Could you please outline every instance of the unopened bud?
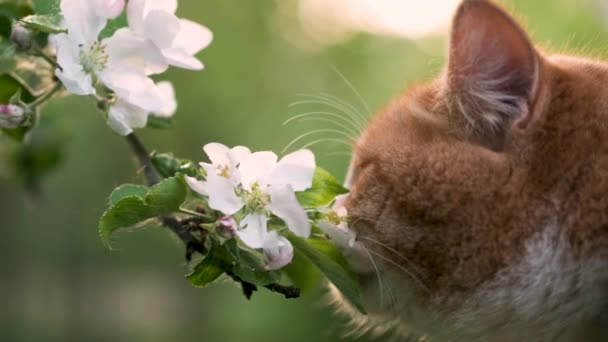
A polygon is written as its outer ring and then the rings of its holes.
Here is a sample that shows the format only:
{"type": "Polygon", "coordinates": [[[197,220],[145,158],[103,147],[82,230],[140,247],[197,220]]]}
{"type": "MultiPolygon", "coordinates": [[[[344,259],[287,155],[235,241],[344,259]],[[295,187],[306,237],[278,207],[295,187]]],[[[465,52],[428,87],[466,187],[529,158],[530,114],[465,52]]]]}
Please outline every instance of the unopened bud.
{"type": "Polygon", "coordinates": [[[25,121],[25,111],[22,107],[15,105],[10,104],[6,105],[0,105],[0,128],[15,128],[21,126],[25,121]]]}
{"type": "Polygon", "coordinates": [[[222,217],[218,222],[218,226],[220,233],[224,236],[228,238],[232,238],[237,235],[236,234],[238,227],[238,225],[235,219],[229,216],[225,216],[227,217],[222,217]]]}
{"type": "Polygon", "coordinates": [[[12,26],[11,39],[13,42],[19,49],[24,50],[29,50],[32,45],[32,37],[31,32],[20,23],[17,22],[12,26]]]}

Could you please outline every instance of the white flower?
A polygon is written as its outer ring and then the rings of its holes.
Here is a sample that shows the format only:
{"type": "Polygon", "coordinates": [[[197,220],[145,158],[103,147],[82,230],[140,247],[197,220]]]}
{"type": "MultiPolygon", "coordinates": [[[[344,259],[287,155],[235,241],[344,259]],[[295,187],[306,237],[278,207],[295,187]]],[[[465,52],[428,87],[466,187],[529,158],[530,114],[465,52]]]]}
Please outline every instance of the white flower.
{"type": "Polygon", "coordinates": [[[270,231],[265,238],[263,248],[265,257],[267,262],[266,266],[266,270],[277,270],[292,262],[293,256],[293,246],[287,239],[281,236],[275,231],[270,231]]]}
{"type": "Polygon", "coordinates": [[[222,144],[216,143],[211,143],[204,146],[204,150],[212,163],[200,163],[200,166],[207,172],[206,181],[199,181],[194,178],[188,177],[186,179],[190,187],[195,191],[205,196],[209,196],[209,204],[211,208],[219,210],[228,215],[232,215],[243,207],[243,201],[235,192],[235,187],[239,185],[240,181],[237,166],[244,158],[248,157],[251,153],[249,149],[242,146],[238,146],[231,149],[222,144]]]}
{"type": "Polygon", "coordinates": [[[173,85],[167,81],[161,81],[155,87],[157,88],[159,105],[157,109],[153,113],[122,98],[118,97],[115,103],[110,108],[108,115],[108,125],[117,133],[124,136],[132,133],[134,129],[145,127],[150,114],[162,117],[170,117],[175,113],[177,106],[173,85]]]}
{"type": "MultiPolygon", "coordinates": [[[[175,14],[177,7],[177,0],[130,0],[127,8],[129,29],[120,30],[122,35],[131,35],[133,40],[140,39],[151,42],[160,50],[167,64],[193,70],[203,70],[203,64],[193,56],[206,47],[211,43],[213,36],[210,30],[200,24],[184,19],[178,18],[175,14]]],[[[163,72],[163,66],[155,64],[154,67],[148,67],[148,74],[163,72]]]]}
{"type": "Polygon", "coordinates": [[[271,213],[282,219],[293,233],[301,237],[309,237],[311,229],[309,220],[294,193],[310,188],[316,166],[313,153],[307,150],[300,150],[285,156],[279,162],[276,154],[269,152],[250,153],[248,149],[241,147],[230,149],[222,144],[209,144],[204,147],[213,164],[200,164],[207,172],[206,181],[199,181],[193,178],[187,178],[187,182],[193,190],[209,198],[209,206],[228,215],[232,215],[244,208],[246,215],[241,221],[236,235],[248,246],[255,249],[263,249],[269,263],[268,267],[272,269],[280,268],[291,261],[293,247],[287,240],[272,232],[268,232],[267,223],[271,213]]]}
{"type": "Polygon", "coordinates": [[[341,195],[336,197],[332,209],[328,211],[324,214],[325,218],[324,220],[319,222],[319,227],[340,247],[344,249],[352,249],[355,245],[356,233],[349,229],[347,222],[347,211],[345,204],[348,195],[341,195]]]}
{"type": "Polygon", "coordinates": [[[267,270],[276,270],[281,268],[290,263],[293,258],[293,247],[287,239],[279,235],[277,231],[267,231],[266,225],[269,218],[264,215],[258,214],[249,214],[241,221],[241,228],[246,228],[241,230],[236,231],[236,235],[247,245],[252,248],[259,249],[263,249],[265,258],[267,262],[266,267],[267,270]],[[252,229],[247,227],[256,227],[260,229],[252,229]]]}
{"type": "Polygon", "coordinates": [[[20,106],[14,105],[8,104],[10,105],[0,105],[0,128],[15,128],[19,126],[24,123],[25,119],[25,113],[24,109],[20,106]]]}
{"type": "Polygon", "coordinates": [[[56,71],[57,76],[71,93],[78,95],[89,95],[96,94],[95,83],[98,79],[121,99],[146,111],[159,111],[162,105],[160,91],[154,83],[146,74],[144,68],[144,61],[151,59],[143,55],[147,53],[160,56],[159,51],[141,44],[127,44],[117,35],[99,42],[98,37],[109,19],[119,15],[124,7],[124,0],[61,0],[61,9],[68,32],[51,36],[51,42],[57,51],[57,61],[60,67],[56,71]]]}

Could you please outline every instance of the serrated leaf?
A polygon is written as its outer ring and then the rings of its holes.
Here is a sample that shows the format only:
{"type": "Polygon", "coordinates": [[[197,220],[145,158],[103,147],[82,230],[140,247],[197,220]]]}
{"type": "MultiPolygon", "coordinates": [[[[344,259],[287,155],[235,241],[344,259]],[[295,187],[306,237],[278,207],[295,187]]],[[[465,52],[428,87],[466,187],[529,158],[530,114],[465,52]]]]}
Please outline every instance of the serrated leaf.
{"type": "Polygon", "coordinates": [[[58,15],[54,15],[30,15],[25,17],[20,20],[24,27],[28,29],[50,34],[67,33],[67,29],[61,26],[61,17],[58,15]]]}
{"type": "Polygon", "coordinates": [[[111,206],[115,204],[122,199],[126,197],[132,196],[141,197],[141,198],[145,197],[149,190],[149,188],[145,186],[132,184],[126,184],[122,185],[115,189],[113,191],[109,197],[109,205],[111,206]]]}
{"type": "Polygon", "coordinates": [[[324,169],[318,167],[315,172],[311,188],[305,191],[297,193],[296,195],[300,203],[304,208],[309,209],[316,208],[329,205],[334,200],[336,196],[347,193],[348,191],[337,179],[324,169]]]}
{"type": "Polygon", "coordinates": [[[99,232],[103,243],[110,249],[110,238],[113,233],[120,229],[131,227],[141,222],[177,211],[185,200],[187,193],[183,180],[176,177],[174,178],[169,178],[152,187],[143,198],[140,196],[130,196],[124,197],[110,207],[102,216],[99,223],[99,232]]]}
{"type": "Polygon", "coordinates": [[[331,283],[339,289],[344,297],[355,307],[362,313],[366,313],[365,309],[362,304],[361,293],[358,283],[351,273],[342,266],[327,255],[316,249],[304,239],[298,237],[291,233],[286,236],[293,245],[294,249],[298,251],[320,270],[331,283]]]}
{"type": "Polygon", "coordinates": [[[177,177],[168,178],[151,188],[146,197],[146,203],[157,210],[165,212],[177,211],[186,199],[187,193],[186,186],[181,176],[177,177]]]}
{"type": "Polygon", "coordinates": [[[193,270],[193,271],[185,277],[195,286],[200,287],[204,287],[218,279],[225,271],[231,269],[232,265],[230,261],[230,258],[225,247],[217,245],[212,245],[209,252],[193,270]]]}

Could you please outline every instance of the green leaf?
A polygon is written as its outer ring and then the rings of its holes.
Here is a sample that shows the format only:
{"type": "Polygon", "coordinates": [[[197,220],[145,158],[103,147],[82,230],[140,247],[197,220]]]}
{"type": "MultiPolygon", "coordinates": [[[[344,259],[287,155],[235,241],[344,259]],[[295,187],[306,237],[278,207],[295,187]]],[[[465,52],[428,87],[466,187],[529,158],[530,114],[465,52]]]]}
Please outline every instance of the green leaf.
{"type": "Polygon", "coordinates": [[[23,24],[26,29],[52,34],[67,33],[67,29],[61,26],[61,22],[62,18],[58,15],[49,14],[51,15],[30,15],[20,20],[23,24]]]}
{"type": "Polygon", "coordinates": [[[195,286],[200,287],[204,287],[219,278],[224,272],[232,267],[231,262],[231,258],[227,251],[225,246],[213,245],[212,246],[209,252],[186,278],[195,286]]]}
{"type": "Polygon", "coordinates": [[[178,211],[181,205],[185,200],[187,193],[185,185],[181,177],[174,177],[165,180],[151,188],[144,197],[138,196],[130,196],[124,197],[112,205],[102,216],[99,223],[99,233],[104,244],[111,249],[110,240],[111,235],[117,230],[130,227],[150,219],[178,211]]]}
{"type": "Polygon", "coordinates": [[[225,245],[233,258],[235,263],[233,269],[233,273],[245,281],[260,286],[265,286],[277,282],[280,278],[280,273],[275,271],[267,271],[263,268],[265,264],[260,253],[253,253],[238,246],[237,241],[234,239],[226,242],[225,245]]]}
{"type": "Polygon", "coordinates": [[[307,190],[296,194],[298,200],[303,207],[307,209],[317,208],[323,206],[329,205],[334,200],[336,196],[347,193],[348,191],[337,179],[324,169],[318,167],[315,172],[311,188],[307,190]]]}
{"type": "Polygon", "coordinates": [[[141,198],[145,197],[149,190],[149,188],[141,185],[129,184],[125,184],[113,190],[113,191],[109,197],[109,205],[111,206],[115,204],[122,199],[126,197],[133,196],[141,197],[141,198]]]}
{"type": "Polygon", "coordinates": [[[0,0],[0,36],[3,36],[9,38],[11,34],[12,24],[13,20],[14,20],[33,14],[34,10],[32,2],[28,0],[0,0]]]}
{"type": "Polygon", "coordinates": [[[293,261],[282,269],[292,281],[294,285],[302,290],[302,292],[310,291],[316,289],[319,285],[323,277],[322,273],[298,250],[294,250],[293,261]]]}
{"type": "Polygon", "coordinates": [[[291,242],[295,249],[299,252],[318,268],[327,278],[331,282],[338,288],[347,300],[362,313],[366,313],[362,303],[361,292],[357,282],[351,272],[347,271],[344,267],[327,255],[316,249],[305,240],[296,236],[292,233],[286,236],[291,242]]]}
{"type": "Polygon", "coordinates": [[[146,127],[150,128],[161,129],[168,129],[173,127],[173,119],[171,118],[160,117],[152,115],[151,114],[148,118],[147,125],[146,127]]]}
{"type": "Polygon", "coordinates": [[[153,153],[151,157],[153,165],[162,177],[173,177],[175,174],[180,173],[192,177],[196,177],[199,173],[198,168],[195,163],[189,160],[185,159],[176,158],[173,154],[167,153],[153,153]]]}

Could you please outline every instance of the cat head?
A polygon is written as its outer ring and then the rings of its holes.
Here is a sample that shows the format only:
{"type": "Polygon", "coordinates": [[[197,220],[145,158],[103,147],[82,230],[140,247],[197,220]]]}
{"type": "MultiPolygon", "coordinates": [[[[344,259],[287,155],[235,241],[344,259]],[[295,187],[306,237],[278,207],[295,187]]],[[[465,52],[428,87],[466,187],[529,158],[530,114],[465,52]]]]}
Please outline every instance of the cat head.
{"type": "MultiPolygon", "coordinates": [[[[352,191],[347,205],[353,229],[358,233],[358,240],[370,253],[370,264],[361,275],[369,302],[377,303],[377,313],[403,321],[414,306],[423,308],[430,316],[452,321],[454,327],[467,320],[474,325],[485,319],[495,322],[503,320],[526,323],[525,315],[545,315],[546,306],[566,282],[577,283],[570,291],[581,291],[586,286],[595,287],[600,280],[585,272],[598,265],[607,266],[608,245],[608,64],[585,59],[545,54],[535,47],[526,33],[506,11],[486,0],[464,0],[454,18],[446,70],[435,80],[409,89],[374,116],[356,144],[349,182],[352,191]]],[[[557,310],[577,294],[570,293],[569,298],[555,298],[557,310]]],[[[353,262],[360,263],[362,258],[353,258],[353,262]]]]}

